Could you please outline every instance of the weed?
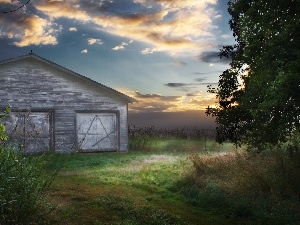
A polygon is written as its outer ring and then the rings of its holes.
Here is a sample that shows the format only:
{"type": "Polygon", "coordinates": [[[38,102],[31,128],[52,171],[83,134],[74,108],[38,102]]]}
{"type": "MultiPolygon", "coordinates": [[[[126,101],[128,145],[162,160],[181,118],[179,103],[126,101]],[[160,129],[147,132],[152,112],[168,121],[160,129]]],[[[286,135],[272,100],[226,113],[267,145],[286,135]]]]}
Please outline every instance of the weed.
{"type": "Polygon", "coordinates": [[[189,182],[194,184],[199,189],[194,188],[194,192],[198,193],[198,200],[204,202],[213,203],[216,195],[219,199],[221,204],[214,207],[217,209],[226,207],[225,213],[231,217],[249,220],[253,223],[274,224],[296,224],[300,218],[299,209],[299,171],[300,173],[299,155],[293,154],[293,158],[285,151],[273,150],[273,152],[268,154],[251,154],[244,151],[235,151],[222,154],[206,155],[200,155],[194,154],[189,157],[194,166],[195,170],[189,174],[189,182]],[[217,193],[225,193],[225,197],[217,193]],[[213,184],[214,188],[210,188],[213,184]]]}
{"type": "Polygon", "coordinates": [[[27,157],[23,155],[23,153],[18,151],[7,145],[0,145],[0,185],[1,183],[0,192],[0,224],[10,225],[33,224],[44,224],[46,219],[45,214],[50,211],[49,205],[45,200],[45,193],[52,180],[52,176],[46,175],[43,171],[43,160],[41,157],[27,157]]]}
{"type": "Polygon", "coordinates": [[[166,225],[181,225],[186,224],[180,217],[173,214],[163,209],[155,207],[138,205],[131,201],[130,200],[113,196],[102,196],[101,198],[97,199],[97,203],[105,206],[114,211],[121,217],[126,219],[122,224],[136,224],[155,225],[159,224],[166,225]]]}

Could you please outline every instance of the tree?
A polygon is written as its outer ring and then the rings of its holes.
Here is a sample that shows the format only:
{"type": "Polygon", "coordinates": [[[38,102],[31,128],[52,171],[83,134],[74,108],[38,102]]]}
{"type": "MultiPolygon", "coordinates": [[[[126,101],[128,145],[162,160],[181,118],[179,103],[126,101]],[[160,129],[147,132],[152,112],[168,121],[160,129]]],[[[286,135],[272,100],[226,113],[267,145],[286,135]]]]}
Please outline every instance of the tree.
{"type": "Polygon", "coordinates": [[[217,141],[221,143],[227,139],[238,145],[245,143],[261,150],[268,145],[274,145],[285,141],[297,131],[299,132],[300,122],[300,0],[229,0],[228,5],[228,11],[231,16],[229,24],[235,38],[236,44],[229,46],[225,46],[220,51],[220,57],[232,57],[231,68],[225,71],[220,75],[217,89],[208,86],[208,92],[215,93],[217,100],[217,108],[207,107],[206,114],[216,118],[217,126],[217,141]]]}

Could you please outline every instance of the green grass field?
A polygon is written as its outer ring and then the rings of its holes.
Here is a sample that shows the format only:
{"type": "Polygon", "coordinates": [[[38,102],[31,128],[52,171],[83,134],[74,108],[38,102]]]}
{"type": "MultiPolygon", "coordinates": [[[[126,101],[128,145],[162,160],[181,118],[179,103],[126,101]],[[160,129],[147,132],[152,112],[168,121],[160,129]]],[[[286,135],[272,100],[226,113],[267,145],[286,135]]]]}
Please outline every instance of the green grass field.
{"type": "MultiPolygon", "coordinates": [[[[214,224],[234,224],[234,221],[215,211],[210,207],[201,207],[197,206],[180,193],[181,184],[185,177],[187,172],[191,170],[193,166],[189,159],[190,151],[202,151],[203,142],[192,141],[188,145],[186,140],[178,141],[167,141],[155,142],[150,150],[136,150],[125,153],[111,153],[56,155],[52,156],[51,161],[48,166],[49,171],[60,169],[48,193],[49,200],[55,208],[51,213],[52,223],[61,224],[117,224],[123,225],[148,224],[168,224],[172,225],[181,224],[201,225],[214,224]],[[183,151],[184,147],[190,147],[188,152],[183,151]],[[169,151],[165,149],[174,146],[169,151]]],[[[209,146],[214,145],[219,151],[226,146],[221,147],[210,142],[209,146]]]]}
{"type": "Polygon", "coordinates": [[[169,225],[184,224],[189,225],[242,224],[279,224],[298,224],[300,217],[299,196],[299,162],[298,158],[288,159],[284,155],[268,154],[257,156],[251,156],[242,149],[236,149],[229,143],[220,145],[211,140],[168,138],[163,139],[147,137],[131,140],[131,150],[127,153],[98,153],[84,154],[80,153],[56,155],[51,155],[46,169],[46,173],[58,172],[47,194],[47,198],[52,205],[54,210],[49,214],[50,224],[77,225],[169,225]]]}

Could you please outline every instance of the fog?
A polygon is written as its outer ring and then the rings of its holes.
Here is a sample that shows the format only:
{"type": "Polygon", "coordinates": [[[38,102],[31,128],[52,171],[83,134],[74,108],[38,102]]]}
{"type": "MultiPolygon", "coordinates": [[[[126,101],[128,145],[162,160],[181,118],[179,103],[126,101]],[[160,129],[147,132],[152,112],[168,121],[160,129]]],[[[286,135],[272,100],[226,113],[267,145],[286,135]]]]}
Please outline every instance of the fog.
{"type": "Polygon", "coordinates": [[[213,118],[206,116],[204,111],[185,111],[183,112],[155,112],[137,113],[129,112],[128,121],[130,125],[135,125],[139,127],[152,126],[169,129],[182,128],[191,128],[204,129],[208,130],[215,129],[216,126],[213,118]]]}

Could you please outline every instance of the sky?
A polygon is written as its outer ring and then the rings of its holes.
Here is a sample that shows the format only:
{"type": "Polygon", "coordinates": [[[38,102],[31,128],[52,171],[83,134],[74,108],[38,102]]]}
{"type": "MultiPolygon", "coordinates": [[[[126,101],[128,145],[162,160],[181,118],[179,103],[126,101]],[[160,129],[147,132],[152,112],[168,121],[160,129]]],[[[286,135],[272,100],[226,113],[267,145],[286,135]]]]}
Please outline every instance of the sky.
{"type": "Polygon", "coordinates": [[[27,54],[32,50],[36,54],[42,57],[121,92],[136,99],[137,103],[129,104],[129,123],[138,126],[155,126],[166,128],[196,127],[200,129],[209,129],[215,126],[213,119],[205,115],[205,109],[208,105],[212,106],[216,101],[215,96],[207,92],[207,85],[217,86],[218,78],[221,73],[229,67],[229,59],[220,59],[218,54],[222,46],[233,44],[234,40],[228,24],[230,17],[227,11],[227,0],[70,0],[0,0],[0,60],[4,60],[27,54]]]}

